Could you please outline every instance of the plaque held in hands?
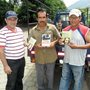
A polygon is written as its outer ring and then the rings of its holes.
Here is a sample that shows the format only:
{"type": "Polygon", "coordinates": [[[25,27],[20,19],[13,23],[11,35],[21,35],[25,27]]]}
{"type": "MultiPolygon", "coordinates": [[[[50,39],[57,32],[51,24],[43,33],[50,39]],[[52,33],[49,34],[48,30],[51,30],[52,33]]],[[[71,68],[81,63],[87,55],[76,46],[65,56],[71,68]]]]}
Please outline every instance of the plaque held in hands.
{"type": "Polygon", "coordinates": [[[50,47],[51,41],[51,34],[42,34],[42,47],[50,47]]]}

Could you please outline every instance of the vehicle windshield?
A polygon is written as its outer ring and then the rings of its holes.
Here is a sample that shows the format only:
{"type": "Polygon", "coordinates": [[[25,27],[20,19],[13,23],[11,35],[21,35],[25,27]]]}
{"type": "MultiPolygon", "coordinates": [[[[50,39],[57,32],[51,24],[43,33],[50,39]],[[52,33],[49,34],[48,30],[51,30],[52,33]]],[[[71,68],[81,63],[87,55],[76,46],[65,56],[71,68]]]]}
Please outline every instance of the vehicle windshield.
{"type": "Polygon", "coordinates": [[[60,18],[62,21],[69,21],[69,16],[67,15],[61,15],[60,18]]]}

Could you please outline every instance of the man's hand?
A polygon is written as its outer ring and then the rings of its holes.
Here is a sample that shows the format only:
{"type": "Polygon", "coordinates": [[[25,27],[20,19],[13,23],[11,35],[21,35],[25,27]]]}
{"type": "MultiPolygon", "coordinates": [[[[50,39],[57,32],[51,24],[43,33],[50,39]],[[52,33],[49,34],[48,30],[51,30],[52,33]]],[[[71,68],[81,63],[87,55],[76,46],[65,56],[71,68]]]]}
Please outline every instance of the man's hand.
{"type": "Polygon", "coordinates": [[[56,41],[52,41],[54,42],[51,42],[49,47],[47,46],[48,47],[43,47],[41,43],[35,45],[36,48],[51,48],[55,46],[56,41]]]}
{"type": "Polygon", "coordinates": [[[51,48],[55,46],[55,42],[51,42],[50,46],[51,48]]]}
{"type": "Polygon", "coordinates": [[[73,49],[77,49],[78,47],[79,46],[75,44],[70,42],[68,45],[73,49]]]}
{"type": "Polygon", "coordinates": [[[3,47],[1,48],[0,49],[0,58],[2,62],[4,69],[5,73],[7,74],[11,74],[12,71],[8,64],[6,59],[5,56],[4,47],[3,47]]]}
{"type": "Polygon", "coordinates": [[[4,67],[4,72],[7,74],[11,74],[12,71],[9,65],[5,66],[4,67]]]}
{"type": "Polygon", "coordinates": [[[39,44],[35,45],[36,48],[42,48],[42,46],[40,42],[39,44]]]}
{"type": "Polygon", "coordinates": [[[30,45],[28,43],[24,43],[24,46],[27,47],[30,45]]]}
{"type": "Polygon", "coordinates": [[[59,42],[60,46],[62,44],[64,44],[64,39],[62,37],[60,40],[59,38],[59,42]]]}

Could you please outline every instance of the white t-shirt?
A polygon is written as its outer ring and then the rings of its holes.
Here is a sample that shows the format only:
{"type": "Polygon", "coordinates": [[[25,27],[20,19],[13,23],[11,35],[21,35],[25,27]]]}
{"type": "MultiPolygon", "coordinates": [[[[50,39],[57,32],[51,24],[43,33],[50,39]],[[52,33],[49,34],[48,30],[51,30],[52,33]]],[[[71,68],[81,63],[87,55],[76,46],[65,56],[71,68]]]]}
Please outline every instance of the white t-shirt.
{"type": "MultiPolygon", "coordinates": [[[[69,63],[71,65],[79,66],[83,66],[85,63],[85,61],[87,49],[73,49],[71,48],[67,45],[65,45],[65,52],[64,63],[69,63]]],[[[78,29],[77,29],[73,31],[72,29],[72,33],[71,42],[76,44],[79,45],[85,45],[85,42],[82,36],[78,30],[78,29]]],[[[87,30],[83,30],[82,34],[83,33],[86,35],[88,31],[88,28],[87,30]]],[[[82,26],[81,25],[81,27],[82,27],[82,26]]]]}

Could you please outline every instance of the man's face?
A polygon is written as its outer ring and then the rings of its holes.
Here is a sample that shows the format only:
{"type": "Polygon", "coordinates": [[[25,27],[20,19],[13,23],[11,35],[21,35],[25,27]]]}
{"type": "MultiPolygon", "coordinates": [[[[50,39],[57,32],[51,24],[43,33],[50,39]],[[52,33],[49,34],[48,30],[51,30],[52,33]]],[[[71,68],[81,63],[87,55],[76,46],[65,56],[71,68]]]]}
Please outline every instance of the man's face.
{"type": "Polygon", "coordinates": [[[38,12],[38,14],[37,21],[38,19],[38,24],[42,26],[45,25],[46,25],[47,21],[47,17],[46,12],[38,12]]]}
{"type": "Polygon", "coordinates": [[[17,24],[17,18],[13,17],[12,17],[5,19],[5,20],[8,26],[12,27],[10,28],[15,28],[17,24]]]}
{"type": "Polygon", "coordinates": [[[77,26],[80,22],[81,21],[81,17],[78,17],[74,15],[71,15],[69,18],[71,26],[73,27],[77,26]]]}

